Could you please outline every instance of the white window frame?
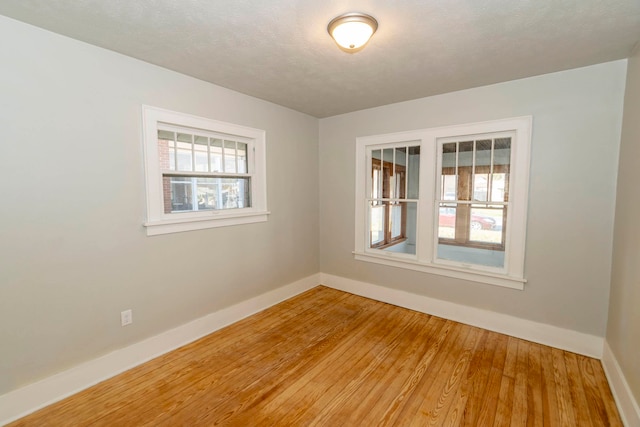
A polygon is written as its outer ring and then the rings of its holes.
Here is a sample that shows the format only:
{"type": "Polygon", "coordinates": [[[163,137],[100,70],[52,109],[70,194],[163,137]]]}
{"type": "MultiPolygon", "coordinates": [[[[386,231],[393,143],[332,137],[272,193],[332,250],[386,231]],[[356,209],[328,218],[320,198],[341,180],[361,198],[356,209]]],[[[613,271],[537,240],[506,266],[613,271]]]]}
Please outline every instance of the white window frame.
{"type": "Polygon", "coordinates": [[[532,116],[526,116],[499,120],[356,138],[356,161],[355,244],[354,256],[356,260],[364,261],[521,290],[526,282],[524,271],[531,135],[532,131],[532,116]],[[505,243],[505,268],[496,268],[437,259],[438,228],[436,212],[436,188],[439,188],[441,156],[438,152],[438,142],[448,138],[497,133],[512,132],[510,191],[509,211],[505,243]],[[419,198],[418,203],[416,247],[416,255],[373,249],[369,247],[368,189],[370,185],[371,149],[391,146],[399,143],[420,146],[419,198]]]}
{"type": "Polygon", "coordinates": [[[268,219],[266,181],[266,131],[149,106],[143,105],[142,110],[144,158],[145,164],[147,219],[144,224],[148,236],[251,223],[264,222],[268,219]],[[158,127],[164,129],[173,127],[188,132],[203,132],[226,135],[247,143],[248,171],[244,176],[249,176],[251,181],[251,207],[246,208],[213,210],[173,213],[165,213],[162,174],[160,167],[158,147],[158,127]]]}

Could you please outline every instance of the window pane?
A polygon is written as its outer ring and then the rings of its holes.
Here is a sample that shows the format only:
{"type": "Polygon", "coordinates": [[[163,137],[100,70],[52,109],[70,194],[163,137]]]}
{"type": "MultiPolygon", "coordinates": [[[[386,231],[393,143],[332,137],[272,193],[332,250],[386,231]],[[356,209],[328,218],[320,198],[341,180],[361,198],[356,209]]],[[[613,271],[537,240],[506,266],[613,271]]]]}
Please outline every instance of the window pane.
{"type": "Polygon", "coordinates": [[[506,184],[506,178],[507,174],[503,173],[495,173],[492,175],[491,190],[491,201],[495,201],[500,202],[507,201],[506,194],[507,185],[506,184]]]}
{"type": "Polygon", "coordinates": [[[176,170],[176,145],[175,141],[171,140],[173,141],[169,141],[169,156],[170,170],[176,170]]]}
{"type": "Polygon", "coordinates": [[[394,203],[378,201],[374,201],[369,203],[369,218],[370,248],[377,248],[386,251],[412,254],[416,254],[417,206],[417,202],[404,202],[394,203]]]}
{"type": "Polygon", "coordinates": [[[473,183],[474,187],[473,192],[473,200],[478,201],[487,201],[489,184],[490,173],[474,173],[473,183]]]}
{"type": "Polygon", "coordinates": [[[502,268],[504,265],[504,256],[505,252],[501,250],[487,249],[475,247],[469,247],[443,243],[438,243],[437,255],[439,259],[461,262],[465,264],[471,264],[502,268]]]}
{"type": "Polygon", "coordinates": [[[494,162],[491,189],[492,188],[491,201],[502,201],[507,202],[509,199],[509,180],[511,149],[511,138],[496,138],[494,142],[494,162]]]}
{"type": "Polygon", "coordinates": [[[402,237],[403,220],[403,207],[399,204],[395,204],[390,206],[391,214],[390,219],[390,223],[391,239],[402,237]]]}
{"type": "Polygon", "coordinates": [[[372,178],[371,198],[382,198],[382,173],[381,164],[382,154],[381,150],[372,150],[372,170],[371,174],[372,178]]]}
{"type": "Polygon", "coordinates": [[[388,252],[395,252],[416,255],[417,207],[417,202],[402,202],[391,206],[391,215],[390,229],[392,237],[395,234],[397,241],[395,244],[392,240],[390,244],[383,249],[388,252]]]}
{"type": "Polygon", "coordinates": [[[454,239],[455,237],[456,214],[456,210],[455,205],[449,206],[445,205],[441,205],[439,209],[438,236],[439,238],[450,239],[454,239]]]}
{"type": "Polygon", "coordinates": [[[503,238],[504,234],[502,228],[505,207],[501,205],[472,205],[462,204],[441,204],[438,213],[439,217],[437,258],[460,262],[467,264],[475,264],[496,267],[504,267],[504,251],[503,238]]]}
{"type": "Polygon", "coordinates": [[[163,192],[163,213],[167,214],[172,212],[172,203],[171,196],[172,198],[171,182],[171,178],[167,176],[163,176],[162,180],[163,192]]]}
{"type": "Polygon", "coordinates": [[[222,204],[220,209],[246,208],[251,206],[250,195],[250,185],[249,178],[223,178],[225,179],[220,179],[222,195],[222,204]]]}
{"type": "Polygon", "coordinates": [[[175,135],[173,132],[158,130],[158,143],[159,165],[161,170],[175,170],[175,166],[174,139],[175,135]]]}
{"type": "Polygon", "coordinates": [[[383,198],[393,198],[393,188],[394,184],[393,179],[393,149],[389,148],[383,150],[383,198]]]}
{"type": "MultiPolygon", "coordinates": [[[[497,138],[496,137],[494,145],[495,144],[494,148],[497,152],[501,152],[497,150],[507,150],[502,152],[503,153],[507,153],[510,151],[511,145],[511,138],[509,137],[504,137],[502,138],[497,138]]],[[[505,164],[505,163],[494,161],[495,164],[505,164]]],[[[508,165],[508,159],[507,161],[506,165],[507,163],[508,165]]]]}
{"type": "MultiPolygon", "coordinates": [[[[457,145],[454,141],[453,143],[444,143],[442,146],[442,168],[450,168],[455,169],[457,162],[457,145]]],[[[451,174],[455,173],[455,170],[451,173],[451,174]]]]}
{"type": "Polygon", "coordinates": [[[403,167],[406,167],[407,163],[406,159],[407,153],[407,147],[398,147],[396,148],[395,149],[395,164],[403,167]]]}
{"type": "Polygon", "coordinates": [[[471,167],[473,163],[473,151],[474,141],[466,141],[464,142],[460,142],[458,146],[458,167],[471,167]]]}
{"type": "Polygon", "coordinates": [[[178,141],[177,144],[177,170],[184,171],[193,171],[192,142],[192,135],[188,134],[178,133],[177,136],[178,141]]]}
{"type": "Polygon", "coordinates": [[[381,190],[382,186],[382,173],[380,168],[374,166],[372,173],[372,191],[371,198],[382,198],[381,190]]]}
{"type": "Polygon", "coordinates": [[[457,175],[442,175],[442,179],[441,186],[442,184],[441,195],[441,200],[456,200],[457,186],[457,175]]]}
{"type": "Polygon", "coordinates": [[[503,245],[503,226],[502,228],[505,206],[495,205],[490,207],[482,206],[471,206],[470,230],[469,235],[470,241],[503,245]]]}
{"type": "Polygon", "coordinates": [[[171,131],[162,130],[158,130],[158,139],[170,140],[174,140],[175,136],[175,133],[171,131]]]}
{"type": "Polygon", "coordinates": [[[248,173],[247,160],[247,144],[238,142],[237,145],[237,156],[238,154],[237,161],[238,173],[248,173]]]}
{"type": "Polygon", "coordinates": [[[236,160],[236,141],[230,141],[224,140],[224,172],[229,173],[237,173],[236,160]]]}
{"type": "Polygon", "coordinates": [[[178,212],[187,212],[203,210],[216,210],[242,208],[250,207],[250,178],[192,177],[178,177],[172,176],[163,178],[165,205],[165,213],[178,212]]]}
{"type": "Polygon", "coordinates": [[[210,172],[223,172],[222,163],[222,147],[223,143],[221,139],[211,139],[210,154],[210,172]]]}
{"type": "Polygon", "coordinates": [[[170,204],[165,203],[165,213],[188,211],[193,211],[193,187],[192,189],[193,180],[188,177],[171,177],[163,181],[167,187],[164,191],[165,198],[169,196],[170,204]],[[168,207],[170,212],[166,212],[168,207]]]}
{"type": "Polygon", "coordinates": [[[419,181],[420,159],[420,146],[409,147],[409,153],[407,176],[407,199],[418,199],[419,195],[419,181]]]}
{"type": "Polygon", "coordinates": [[[209,167],[208,152],[208,138],[201,136],[195,136],[194,143],[195,165],[195,170],[207,172],[209,167]]]}
{"type": "Polygon", "coordinates": [[[217,202],[218,198],[219,186],[214,182],[205,178],[197,178],[197,190],[198,210],[213,210],[217,208],[217,202]]]}
{"type": "Polygon", "coordinates": [[[384,226],[385,206],[381,204],[374,204],[370,206],[370,247],[380,243],[384,241],[384,226]]]}
{"type": "Polygon", "coordinates": [[[489,140],[479,140],[475,142],[475,161],[473,183],[473,200],[482,201],[487,201],[488,197],[490,182],[489,184],[492,161],[492,140],[488,139],[489,140]]]}
{"type": "Polygon", "coordinates": [[[481,169],[486,172],[488,172],[488,168],[490,167],[491,163],[492,140],[488,139],[489,140],[480,140],[476,141],[475,165],[477,170],[481,169]]]}
{"type": "Polygon", "coordinates": [[[457,145],[454,141],[453,143],[446,143],[442,145],[442,159],[440,199],[443,200],[457,200],[457,145]]]}
{"type": "Polygon", "coordinates": [[[399,147],[395,149],[395,173],[394,171],[395,178],[394,193],[396,198],[402,199],[406,198],[406,181],[407,159],[407,147],[399,147]]]}

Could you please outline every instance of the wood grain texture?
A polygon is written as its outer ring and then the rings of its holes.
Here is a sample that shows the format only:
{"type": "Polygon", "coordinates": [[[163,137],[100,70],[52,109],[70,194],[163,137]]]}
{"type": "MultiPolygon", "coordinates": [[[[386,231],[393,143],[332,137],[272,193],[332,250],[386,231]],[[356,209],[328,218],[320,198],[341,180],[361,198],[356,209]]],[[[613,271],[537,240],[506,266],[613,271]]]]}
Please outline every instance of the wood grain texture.
{"type": "Polygon", "coordinates": [[[621,422],[601,365],[597,360],[364,298],[320,286],[25,417],[9,426],[205,426],[219,425],[242,426],[543,426],[622,426],[621,422]]]}

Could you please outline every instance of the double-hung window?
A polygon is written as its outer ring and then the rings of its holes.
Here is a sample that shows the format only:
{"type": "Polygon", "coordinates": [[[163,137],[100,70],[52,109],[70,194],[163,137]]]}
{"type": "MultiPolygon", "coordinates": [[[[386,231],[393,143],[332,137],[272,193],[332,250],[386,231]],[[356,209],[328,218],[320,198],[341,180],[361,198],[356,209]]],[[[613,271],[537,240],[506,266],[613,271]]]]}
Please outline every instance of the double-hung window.
{"type": "Polygon", "coordinates": [[[143,110],[144,126],[144,142],[146,166],[148,220],[145,224],[149,235],[159,234],[264,221],[268,213],[266,209],[265,158],[265,131],[259,130],[145,106],[143,110]]]}
{"type": "Polygon", "coordinates": [[[513,288],[522,289],[524,282],[524,258],[531,123],[531,117],[520,118],[367,137],[357,138],[356,187],[356,230],[355,255],[357,259],[513,288]]]}
{"type": "Polygon", "coordinates": [[[414,163],[419,156],[419,146],[401,144],[388,147],[371,150],[371,196],[369,200],[370,218],[370,240],[372,248],[376,248],[415,253],[415,222],[417,195],[417,180],[408,178],[408,173],[417,174],[418,166],[414,163]]]}

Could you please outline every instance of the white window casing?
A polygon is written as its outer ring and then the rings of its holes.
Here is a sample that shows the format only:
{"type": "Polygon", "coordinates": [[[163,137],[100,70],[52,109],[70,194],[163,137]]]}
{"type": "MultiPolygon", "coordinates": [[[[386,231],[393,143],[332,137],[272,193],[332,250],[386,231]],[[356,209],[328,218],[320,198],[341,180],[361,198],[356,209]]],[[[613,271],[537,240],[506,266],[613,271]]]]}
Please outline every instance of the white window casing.
{"type": "Polygon", "coordinates": [[[524,271],[531,135],[532,129],[532,116],[507,119],[364,137],[356,138],[356,154],[355,247],[354,253],[355,259],[370,262],[521,290],[526,282],[524,271]],[[455,139],[469,138],[500,133],[510,134],[511,140],[509,191],[507,225],[504,240],[504,265],[497,267],[439,259],[437,253],[438,239],[438,225],[436,189],[440,188],[442,157],[438,149],[439,142],[455,139]],[[372,167],[372,149],[391,148],[400,145],[420,145],[419,195],[417,205],[416,243],[415,254],[370,248],[370,229],[368,208],[369,198],[367,191],[371,184],[370,172],[372,167]]]}
{"type": "Polygon", "coordinates": [[[267,221],[269,212],[267,208],[266,189],[266,131],[148,106],[142,106],[143,140],[146,186],[147,218],[144,224],[148,236],[162,234],[267,221]],[[162,169],[158,145],[158,130],[167,131],[184,132],[221,138],[230,138],[242,145],[246,144],[247,170],[242,173],[220,173],[188,171],[176,171],[172,174],[205,178],[212,177],[246,179],[250,184],[250,206],[231,209],[214,209],[177,212],[165,212],[165,195],[163,191],[163,179],[167,171],[162,169]]]}

